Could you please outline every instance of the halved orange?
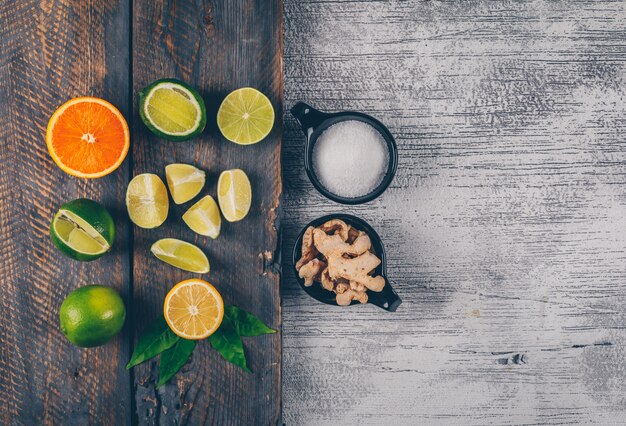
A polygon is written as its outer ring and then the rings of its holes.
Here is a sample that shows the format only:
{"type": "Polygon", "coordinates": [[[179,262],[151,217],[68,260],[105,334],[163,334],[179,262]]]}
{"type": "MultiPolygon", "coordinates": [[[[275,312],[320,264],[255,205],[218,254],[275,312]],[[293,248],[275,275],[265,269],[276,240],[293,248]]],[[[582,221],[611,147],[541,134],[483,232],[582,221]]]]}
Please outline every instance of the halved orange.
{"type": "Polygon", "coordinates": [[[96,178],[104,176],[112,172],[119,167],[127,155],[130,144],[130,135],[127,123],[120,111],[110,103],[102,99],[91,97],[80,97],[69,100],[56,110],[50,119],[47,127],[46,140],[49,152],[54,161],[62,170],[71,175],[83,178],[96,178]]]}
{"type": "Polygon", "coordinates": [[[164,316],[167,323],[173,332],[184,339],[197,340],[207,338],[219,328],[223,319],[224,311],[224,304],[221,296],[215,287],[206,281],[198,279],[188,279],[175,285],[166,296],[164,304],[164,316]]]}

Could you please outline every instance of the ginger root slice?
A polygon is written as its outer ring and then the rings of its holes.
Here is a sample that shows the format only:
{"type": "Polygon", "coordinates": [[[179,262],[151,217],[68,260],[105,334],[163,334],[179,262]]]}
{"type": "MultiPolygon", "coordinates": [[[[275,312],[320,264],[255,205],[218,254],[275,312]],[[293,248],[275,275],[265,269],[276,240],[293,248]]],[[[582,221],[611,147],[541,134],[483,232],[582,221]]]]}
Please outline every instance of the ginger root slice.
{"type": "Polygon", "coordinates": [[[352,244],[361,233],[362,235],[362,232],[351,226],[348,232],[348,239],[345,241],[349,244],[352,244]]]}
{"type": "Polygon", "coordinates": [[[372,245],[370,237],[364,232],[359,232],[359,234],[350,247],[349,251],[345,252],[346,254],[358,256],[370,250],[372,245]]]}
{"type": "Polygon", "coordinates": [[[301,267],[309,262],[315,258],[318,254],[317,250],[314,245],[313,234],[314,226],[309,226],[303,235],[302,242],[302,247],[301,251],[302,255],[298,261],[295,266],[296,270],[299,271],[301,267]]]}
{"type": "Polygon", "coordinates": [[[312,285],[314,281],[319,279],[319,276],[322,271],[327,269],[326,263],[318,259],[314,259],[309,262],[305,264],[300,268],[299,273],[299,277],[304,279],[304,285],[308,287],[312,285]]]}
{"type": "Polygon", "coordinates": [[[349,283],[343,282],[339,282],[335,287],[335,291],[337,294],[341,294],[350,289],[350,287],[349,283]]]}
{"type": "Polygon", "coordinates": [[[334,256],[328,258],[328,268],[330,277],[333,279],[345,278],[351,282],[355,282],[355,288],[359,283],[368,289],[377,292],[381,292],[385,284],[385,280],[382,276],[373,277],[369,275],[382,261],[371,252],[366,252],[360,256],[349,259],[342,257],[334,256]]]}
{"type": "Polygon", "coordinates": [[[326,234],[323,230],[317,228],[313,230],[313,239],[315,248],[327,258],[335,252],[339,252],[348,246],[341,238],[339,235],[330,235],[326,234]]]}
{"type": "Polygon", "coordinates": [[[365,285],[356,281],[350,281],[349,284],[351,289],[358,292],[362,292],[366,290],[367,289],[365,285]]]}
{"type": "Polygon", "coordinates": [[[331,278],[329,274],[328,268],[325,268],[321,273],[321,284],[323,288],[329,291],[334,291],[335,285],[335,283],[331,278]]]}
{"type": "Polygon", "coordinates": [[[386,283],[385,279],[381,276],[373,277],[368,275],[363,278],[358,278],[357,284],[365,286],[369,290],[376,292],[381,292],[383,289],[386,283]]]}
{"type": "Polygon", "coordinates": [[[315,248],[327,258],[327,259],[333,256],[346,254],[354,256],[358,256],[368,251],[371,247],[371,239],[364,233],[360,233],[359,235],[351,245],[341,239],[342,237],[336,234],[332,235],[326,234],[322,229],[317,228],[313,230],[313,240],[315,248]]]}
{"type": "Polygon", "coordinates": [[[370,252],[366,252],[359,256],[354,258],[345,258],[341,256],[335,255],[327,257],[330,275],[332,279],[342,278],[362,282],[361,278],[365,277],[378,266],[380,265],[381,261],[377,256],[370,252]]]}
{"type": "Polygon", "coordinates": [[[351,289],[348,289],[344,292],[336,295],[336,301],[338,305],[345,306],[350,305],[353,300],[356,300],[363,304],[368,302],[368,295],[364,292],[357,292],[351,289]]]}
{"type": "Polygon", "coordinates": [[[351,227],[343,221],[339,219],[331,219],[318,227],[327,234],[339,235],[344,243],[349,237],[349,231],[351,227]]]}

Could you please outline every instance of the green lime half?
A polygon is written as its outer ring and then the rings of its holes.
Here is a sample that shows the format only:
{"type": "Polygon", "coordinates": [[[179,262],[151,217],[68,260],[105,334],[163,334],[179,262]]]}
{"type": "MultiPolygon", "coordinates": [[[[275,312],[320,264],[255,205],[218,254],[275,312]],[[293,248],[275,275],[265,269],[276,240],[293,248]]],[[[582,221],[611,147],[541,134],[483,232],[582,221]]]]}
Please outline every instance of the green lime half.
{"type": "Polygon", "coordinates": [[[89,261],[97,259],[110,250],[114,240],[114,222],[108,211],[101,204],[89,199],[77,199],[61,206],[51,222],[50,233],[51,240],[58,249],[67,256],[80,261],[89,261]]]}
{"type": "Polygon", "coordinates": [[[112,288],[99,285],[92,285],[79,288],[71,292],[62,303],[59,316],[61,330],[72,344],[82,347],[92,347],[102,345],[119,333],[123,326],[126,314],[124,303],[119,294],[112,288]]]}
{"type": "Polygon", "coordinates": [[[142,90],[139,95],[139,110],[142,121],[154,134],[165,139],[175,141],[183,141],[193,138],[202,132],[206,124],[206,109],[203,99],[195,89],[179,80],[173,79],[161,79],[154,82],[142,90]]]}

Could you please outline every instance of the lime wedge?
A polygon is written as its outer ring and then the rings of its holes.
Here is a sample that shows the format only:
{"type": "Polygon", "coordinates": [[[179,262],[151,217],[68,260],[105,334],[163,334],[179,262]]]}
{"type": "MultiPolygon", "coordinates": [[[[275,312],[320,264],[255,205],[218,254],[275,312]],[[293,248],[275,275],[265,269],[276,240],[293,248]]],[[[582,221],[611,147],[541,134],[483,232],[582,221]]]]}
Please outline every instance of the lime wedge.
{"type": "Polygon", "coordinates": [[[111,248],[114,240],[114,222],[108,211],[101,204],[89,199],[76,199],[61,206],[52,220],[50,228],[50,237],[55,246],[67,256],[80,261],[90,261],[99,258],[111,248]]]}
{"type": "Polygon", "coordinates": [[[114,227],[113,220],[107,210],[96,202],[88,199],[78,199],[62,206],[53,218],[50,229],[50,235],[53,242],[64,254],[76,260],[87,261],[97,259],[110,249],[114,239],[114,227]]]}
{"type": "Polygon", "coordinates": [[[165,139],[176,141],[181,141],[190,139],[202,132],[206,124],[206,110],[204,102],[199,93],[192,87],[178,80],[172,79],[162,79],[154,82],[142,90],[140,94],[140,105],[139,109],[141,118],[144,123],[154,134],[165,139]]]}
{"type": "Polygon", "coordinates": [[[195,232],[201,235],[215,239],[219,236],[221,227],[221,218],[218,206],[214,199],[209,194],[200,200],[187,210],[182,217],[183,221],[195,232]]]}
{"type": "Polygon", "coordinates": [[[157,175],[151,174],[140,174],[133,178],[129,183],[126,194],[126,204],[129,216],[132,222],[136,225],[143,228],[155,228],[161,225],[167,219],[169,204],[167,190],[163,182],[157,175]]]}
{"type": "Polygon", "coordinates": [[[170,238],[165,238],[157,241],[152,245],[151,250],[152,254],[162,261],[180,269],[193,273],[204,274],[209,272],[210,266],[208,259],[201,249],[190,243],[176,239],[170,238]]]}
{"type": "Polygon", "coordinates": [[[235,222],[243,219],[248,214],[251,205],[252,193],[250,182],[245,172],[239,169],[233,169],[222,172],[218,180],[217,188],[219,205],[222,213],[225,219],[230,222],[235,222]]]}
{"type": "Polygon", "coordinates": [[[217,124],[223,136],[230,141],[240,145],[246,145],[258,143],[266,137],[270,132],[274,123],[274,110],[270,101],[264,94],[257,90],[252,88],[241,88],[230,93],[223,101],[218,111],[217,118],[217,124]]]}
{"type": "Polygon", "coordinates": [[[185,164],[171,164],[166,166],[165,171],[167,184],[173,200],[176,204],[182,204],[192,199],[200,193],[205,183],[205,172],[191,165],[185,164]]]}

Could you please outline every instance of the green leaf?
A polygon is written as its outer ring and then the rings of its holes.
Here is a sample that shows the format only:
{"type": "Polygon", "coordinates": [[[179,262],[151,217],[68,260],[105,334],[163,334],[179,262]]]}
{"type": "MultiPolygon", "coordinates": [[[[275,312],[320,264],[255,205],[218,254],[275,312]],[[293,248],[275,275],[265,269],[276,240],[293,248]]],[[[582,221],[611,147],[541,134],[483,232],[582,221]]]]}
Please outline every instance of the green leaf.
{"type": "Polygon", "coordinates": [[[126,367],[128,369],[143,362],[148,360],[176,344],[180,337],[173,333],[167,324],[163,316],[161,316],[147,327],[141,335],[130,360],[126,367]]]}
{"type": "Polygon", "coordinates": [[[242,341],[240,337],[228,316],[225,316],[218,330],[212,334],[209,338],[211,346],[220,353],[223,358],[232,363],[238,366],[247,372],[251,372],[247,366],[242,341]]]}
{"type": "Polygon", "coordinates": [[[225,308],[225,316],[229,318],[235,329],[236,333],[240,336],[259,336],[259,335],[275,333],[277,331],[270,328],[261,321],[260,319],[238,307],[231,305],[227,305],[225,308]]]}
{"type": "Polygon", "coordinates": [[[196,345],[196,341],[184,339],[180,338],[176,344],[169,349],[163,352],[160,357],[160,366],[159,379],[157,385],[158,388],[170,380],[188,360],[192,353],[196,345]]]}

